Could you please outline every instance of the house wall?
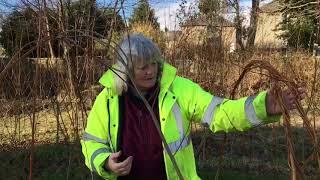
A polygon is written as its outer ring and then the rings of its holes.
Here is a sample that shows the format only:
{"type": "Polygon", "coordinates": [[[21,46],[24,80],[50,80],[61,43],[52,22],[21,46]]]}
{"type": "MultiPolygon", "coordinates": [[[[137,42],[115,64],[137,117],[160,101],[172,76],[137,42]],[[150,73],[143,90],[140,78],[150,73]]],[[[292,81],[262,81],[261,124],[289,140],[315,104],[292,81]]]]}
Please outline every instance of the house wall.
{"type": "MultiPolygon", "coordinates": [[[[183,27],[182,30],[182,36],[181,34],[180,38],[186,38],[187,41],[194,44],[199,44],[199,45],[203,44],[205,40],[207,37],[207,27],[205,26],[192,26],[194,27],[189,26],[187,27],[183,27]]],[[[221,40],[223,41],[224,49],[225,47],[228,51],[229,50],[236,48],[234,47],[236,43],[236,31],[234,27],[229,27],[225,26],[227,27],[223,27],[222,31],[222,35],[221,40]]]]}
{"type": "Polygon", "coordinates": [[[229,51],[233,51],[235,50],[236,42],[236,31],[235,27],[223,27],[222,34],[222,38],[223,44],[225,49],[229,51]]]}
{"type": "Polygon", "coordinates": [[[280,48],[284,47],[284,43],[283,40],[279,39],[277,36],[281,34],[283,32],[279,31],[275,31],[275,28],[276,30],[278,24],[282,21],[282,17],[280,13],[260,13],[259,15],[257,29],[255,41],[255,47],[262,48],[280,48]]]}
{"type": "Polygon", "coordinates": [[[180,38],[183,38],[189,42],[195,44],[203,44],[205,40],[207,32],[206,27],[207,26],[186,26],[181,28],[182,32],[180,38]]]}

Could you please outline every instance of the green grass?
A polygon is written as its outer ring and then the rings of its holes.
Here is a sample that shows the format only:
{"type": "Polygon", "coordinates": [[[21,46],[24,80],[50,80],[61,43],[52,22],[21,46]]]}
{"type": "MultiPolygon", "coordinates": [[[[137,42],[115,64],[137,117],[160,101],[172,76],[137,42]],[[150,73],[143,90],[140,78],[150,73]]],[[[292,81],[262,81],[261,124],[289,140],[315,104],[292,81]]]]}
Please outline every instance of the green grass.
{"type": "MultiPolygon", "coordinates": [[[[81,152],[81,148],[79,144],[44,144],[35,147],[34,155],[33,168],[33,179],[42,179],[46,180],[50,179],[54,180],[65,179],[91,179],[91,174],[84,164],[84,160],[81,152]]],[[[27,179],[29,175],[29,150],[22,148],[20,149],[9,149],[5,150],[0,153],[0,158],[2,161],[0,168],[0,179],[27,179]]],[[[97,179],[96,175],[94,179],[97,179]]]]}

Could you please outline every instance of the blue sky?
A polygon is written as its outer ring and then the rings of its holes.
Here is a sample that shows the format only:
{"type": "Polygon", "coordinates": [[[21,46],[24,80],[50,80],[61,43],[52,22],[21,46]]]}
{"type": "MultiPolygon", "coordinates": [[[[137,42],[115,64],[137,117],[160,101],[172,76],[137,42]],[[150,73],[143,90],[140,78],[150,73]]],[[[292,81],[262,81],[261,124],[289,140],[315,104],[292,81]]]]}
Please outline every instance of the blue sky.
{"type": "MultiPolygon", "coordinates": [[[[151,7],[155,10],[155,14],[158,18],[158,20],[160,24],[160,28],[163,29],[166,27],[170,30],[174,30],[179,29],[178,25],[178,21],[176,18],[176,14],[180,4],[182,0],[149,0],[151,7]]],[[[128,18],[132,13],[133,7],[137,4],[138,0],[125,0],[124,6],[124,10],[126,18],[128,18]]],[[[0,0],[0,13],[7,13],[11,10],[6,6],[6,3],[14,5],[15,4],[20,1],[18,0],[0,0]]],[[[251,4],[251,0],[240,0],[240,4],[242,9],[245,16],[248,16],[250,10],[251,4]]],[[[115,0],[97,0],[97,3],[101,6],[109,6],[113,7],[114,5],[115,0]]],[[[193,5],[199,1],[200,0],[188,0],[188,5],[195,6],[193,5]]],[[[272,1],[270,0],[262,0],[262,4],[272,1]]],[[[73,0],[71,1],[75,1],[77,0],[73,0]]]]}

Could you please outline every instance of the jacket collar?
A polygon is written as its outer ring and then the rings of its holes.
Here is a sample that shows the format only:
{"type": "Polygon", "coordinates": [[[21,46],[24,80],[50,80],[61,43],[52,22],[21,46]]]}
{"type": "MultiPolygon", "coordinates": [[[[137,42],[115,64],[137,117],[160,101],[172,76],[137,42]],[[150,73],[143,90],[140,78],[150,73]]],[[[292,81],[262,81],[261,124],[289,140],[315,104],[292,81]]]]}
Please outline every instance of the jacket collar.
{"type": "MultiPolygon", "coordinates": [[[[116,74],[115,73],[116,71],[110,69],[108,70],[103,74],[99,80],[99,83],[105,87],[106,88],[111,90],[112,94],[116,94],[116,89],[114,76],[115,78],[116,74]]],[[[115,65],[113,65],[112,68],[115,69],[118,67],[115,65]]]]}
{"type": "MultiPolygon", "coordinates": [[[[176,72],[177,72],[176,68],[167,63],[164,63],[163,66],[162,74],[161,75],[160,86],[161,90],[166,91],[169,89],[176,76],[176,72]]],[[[109,69],[107,72],[105,72],[99,80],[99,83],[105,87],[112,90],[110,91],[114,94],[116,94],[116,90],[115,81],[114,77],[116,76],[115,72],[109,69]]],[[[117,68],[116,65],[113,65],[112,68],[117,68]]]]}
{"type": "Polygon", "coordinates": [[[176,76],[176,72],[177,72],[176,68],[167,63],[164,63],[163,68],[163,69],[160,82],[160,88],[165,91],[167,91],[170,87],[174,80],[176,76]]]}

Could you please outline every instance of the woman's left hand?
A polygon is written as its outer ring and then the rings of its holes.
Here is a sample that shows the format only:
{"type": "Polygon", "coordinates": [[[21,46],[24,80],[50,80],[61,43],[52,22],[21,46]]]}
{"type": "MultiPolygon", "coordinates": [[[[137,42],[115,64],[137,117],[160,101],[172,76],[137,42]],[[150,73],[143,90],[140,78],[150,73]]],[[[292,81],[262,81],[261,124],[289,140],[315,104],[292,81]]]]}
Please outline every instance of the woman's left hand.
{"type": "MultiPolygon", "coordinates": [[[[304,87],[299,87],[297,91],[295,92],[288,89],[284,90],[281,94],[282,94],[282,98],[285,106],[288,110],[292,110],[296,108],[296,100],[299,101],[303,100],[306,96],[306,88],[304,87]]],[[[271,92],[274,92],[273,89],[272,89],[267,92],[266,106],[266,110],[269,116],[270,115],[278,115],[282,113],[282,110],[280,105],[277,100],[276,95],[273,93],[271,92]]]]}

